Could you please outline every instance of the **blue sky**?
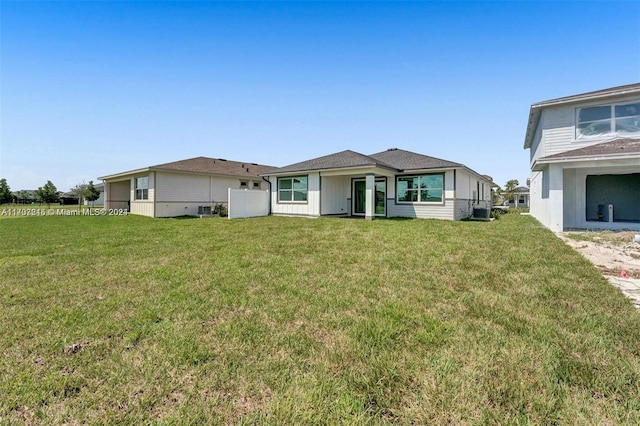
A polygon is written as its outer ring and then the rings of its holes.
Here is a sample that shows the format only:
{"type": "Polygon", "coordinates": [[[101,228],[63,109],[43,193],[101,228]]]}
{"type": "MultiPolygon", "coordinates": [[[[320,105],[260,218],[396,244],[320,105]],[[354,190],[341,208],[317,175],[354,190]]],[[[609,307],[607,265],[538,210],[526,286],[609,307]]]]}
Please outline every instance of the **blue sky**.
{"type": "Polygon", "coordinates": [[[493,178],[500,186],[513,177],[524,183],[529,173],[528,152],[522,149],[529,108],[535,102],[640,81],[640,2],[397,2],[355,3],[285,2],[1,2],[0,10],[0,173],[14,190],[37,188],[50,179],[61,191],[100,176],[197,156],[206,156],[281,166],[348,149],[368,154],[395,147],[458,162],[493,178]]]}

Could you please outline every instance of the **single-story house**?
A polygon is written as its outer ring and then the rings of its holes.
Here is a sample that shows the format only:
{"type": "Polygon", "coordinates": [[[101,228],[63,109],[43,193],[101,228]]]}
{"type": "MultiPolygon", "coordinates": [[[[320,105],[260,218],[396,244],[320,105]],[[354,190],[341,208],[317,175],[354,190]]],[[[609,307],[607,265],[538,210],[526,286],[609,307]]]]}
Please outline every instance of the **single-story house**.
{"type": "Polygon", "coordinates": [[[530,202],[530,191],[528,187],[520,186],[515,189],[514,198],[509,204],[516,208],[529,208],[530,202]]]}
{"type": "Polygon", "coordinates": [[[314,217],[331,215],[360,216],[370,219],[382,217],[432,218],[458,220],[471,217],[474,208],[490,209],[492,181],[462,164],[394,148],[376,154],[366,155],[348,150],[269,170],[262,173],[271,184],[271,213],[275,215],[297,215],[314,217]]]}
{"type": "Polygon", "coordinates": [[[105,209],[125,209],[134,214],[156,217],[173,217],[206,213],[219,204],[227,205],[228,189],[266,190],[269,184],[259,175],[274,167],[248,162],[237,162],[219,158],[198,157],[189,159],[156,165],[100,177],[105,186],[105,209]]]}
{"type": "Polygon", "coordinates": [[[530,212],[545,226],[554,231],[563,231],[569,229],[623,229],[640,230],[640,82],[531,104],[524,144],[524,148],[530,150],[531,177],[530,182],[530,212]]]}

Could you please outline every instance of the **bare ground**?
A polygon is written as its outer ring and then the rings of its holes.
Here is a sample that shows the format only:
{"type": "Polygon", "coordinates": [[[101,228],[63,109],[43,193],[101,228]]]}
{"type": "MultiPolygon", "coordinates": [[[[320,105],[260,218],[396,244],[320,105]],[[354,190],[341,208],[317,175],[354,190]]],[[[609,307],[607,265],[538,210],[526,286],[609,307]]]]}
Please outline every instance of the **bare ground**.
{"type": "Polygon", "coordinates": [[[597,267],[610,282],[621,290],[626,296],[630,298],[635,306],[640,310],[640,243],[634,242],[634,237],[638,232],[627,231],[615,232],[605,231],[601,232],[587,231],[572,231],[557,234],[560,239],[580,253],[597,267]]]}

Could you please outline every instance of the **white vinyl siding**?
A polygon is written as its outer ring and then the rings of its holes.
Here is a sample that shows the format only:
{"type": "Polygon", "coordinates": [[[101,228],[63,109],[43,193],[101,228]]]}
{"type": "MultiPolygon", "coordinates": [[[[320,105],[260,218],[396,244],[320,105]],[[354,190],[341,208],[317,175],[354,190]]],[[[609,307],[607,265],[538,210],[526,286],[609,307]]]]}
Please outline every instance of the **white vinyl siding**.
{"type": "Polygon", "coordinates": [[[320,180],[319,173],[307,173],[307,202],[299,203],[292,202],[282,203],[278,201],[277,183],[278,179],[275,177],[271,177],[270,179],[272,186],[272,213],[278,215],[291,215],[314,216],[320,216],[320,180]]]}
{"type": "Polygon", "coordinates": [[[351,180],[351,176],[321,176],[321,214],[325,215],[338,214],[346,214],[350,212],[351,180]]]}
{"type": "Polygon", "coordinates": [[[154,211],[155,189],[155,173],[152,172],[147,175],[134,176],[130,181],[130,212],[133,214],[154,217],[155,212],[154,211]],[[148,177],[148,198],[143,200],[135,200],[136,190],[136,179],[141,177],[148,177]]]}

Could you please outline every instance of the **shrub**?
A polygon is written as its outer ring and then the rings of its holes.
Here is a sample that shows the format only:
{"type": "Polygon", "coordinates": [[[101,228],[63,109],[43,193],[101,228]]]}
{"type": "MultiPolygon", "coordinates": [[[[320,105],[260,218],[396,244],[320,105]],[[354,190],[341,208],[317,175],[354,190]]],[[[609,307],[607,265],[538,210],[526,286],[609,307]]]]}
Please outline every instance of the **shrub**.
{"type": "Polygon", "coordinates": [[[220,203],[219,203],[215,205],[213,210],[213,214],[217,214],[221,217],[226,217],[228,216],[228,212],[227,208],[224,204],[220,203]]]}

